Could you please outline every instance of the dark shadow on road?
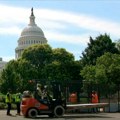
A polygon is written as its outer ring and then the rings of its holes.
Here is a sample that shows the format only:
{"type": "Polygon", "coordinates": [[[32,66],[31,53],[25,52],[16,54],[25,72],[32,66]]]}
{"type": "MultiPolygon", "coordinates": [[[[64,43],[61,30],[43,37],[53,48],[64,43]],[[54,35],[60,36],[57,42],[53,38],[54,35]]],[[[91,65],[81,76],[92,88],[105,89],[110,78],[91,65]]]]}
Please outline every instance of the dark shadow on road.
{"type": "MultiPolygon", "coordinates": [[[[92,115],[94,114],[90,115],[86,114],[87,115],[83,114],[81,114],[77,115],[79,114],[75,115],[71,114],[73,115],[66,115],[60,118],[70,119],[74,118],[72,119],[77,118],[115,118],[113,117],[108,116],[104,115],[100,115],[98,114],[92,115]]],[[[50,118],[46,116],[40,116],[34,119],[47,119],[45,118],[50,119],[59,119],[55,117],[51,118],[50,118]]]]}
{"type": "Polygon", "coordinates": [[[69,116],[65,116],[63,117],[67,119],[74,118],[113,118],[108,116],[102,116],[104,115],[100,116],[102,115],[80,115],[82,116],[78,115],[74,116],[68,115],[69,116]]]}

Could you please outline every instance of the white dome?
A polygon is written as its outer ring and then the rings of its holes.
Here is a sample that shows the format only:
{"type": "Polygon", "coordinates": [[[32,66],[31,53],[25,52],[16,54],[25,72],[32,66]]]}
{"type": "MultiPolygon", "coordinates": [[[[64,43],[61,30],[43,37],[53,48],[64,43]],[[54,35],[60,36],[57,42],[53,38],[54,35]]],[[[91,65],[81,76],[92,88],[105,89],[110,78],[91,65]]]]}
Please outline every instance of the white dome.
{"type": "Polygon", "coordinates": [[[29,26],[25,27],[21,33],[22,38],[24,36],[39,36],[44,37],[44,34],[42,30],[36,25],[32,26],[34,25],[31,26],[30,24],[29,26]]]}

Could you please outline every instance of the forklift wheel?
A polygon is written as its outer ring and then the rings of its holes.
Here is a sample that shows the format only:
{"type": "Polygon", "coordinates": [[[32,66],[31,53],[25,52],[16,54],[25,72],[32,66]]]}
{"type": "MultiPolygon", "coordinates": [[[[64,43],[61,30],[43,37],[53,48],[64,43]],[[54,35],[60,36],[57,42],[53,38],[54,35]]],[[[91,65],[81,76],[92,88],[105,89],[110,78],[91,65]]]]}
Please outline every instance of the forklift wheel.
{"type": "Polygon", "coordinates": [[[60,105],[58,106],[56,106],[54,110],[54,115],[57,117],[62,117],[64,115],[65,111],[65,109],[60,105]]]}
{"type": "Polygon", "coordinates": [[[37,109],[33,108],[29,109],[28,113],[28,117],[32,118],[36,118],[38,114],[38,113],[37,109]]]}

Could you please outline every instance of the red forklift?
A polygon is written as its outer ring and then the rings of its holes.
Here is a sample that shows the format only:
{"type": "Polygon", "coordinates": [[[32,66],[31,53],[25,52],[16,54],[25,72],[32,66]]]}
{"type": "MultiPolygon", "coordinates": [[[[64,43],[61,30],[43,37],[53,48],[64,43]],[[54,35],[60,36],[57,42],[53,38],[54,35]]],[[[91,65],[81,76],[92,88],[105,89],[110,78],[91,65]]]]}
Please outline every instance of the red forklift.
{"type": "Polygon", "coordinates": [[[25,92],[24,91],[22,100],[21,105],[21,110],[24,117],[35,118],[39,115],[48,115],[50,117],[62,117],[64,115],[66,108],[66,100],[62,98],[61,93],[61,87],[60,83],[56,82],[52,82],[51,85],[52,85],[52,89],[53,97],[50,97],[49,93],[48,95],[47,93],[47,98],[45,99],[40,99],[37,94],[36,90],[35,89],[34,95],[30,95],[32,94],[28,91],[25,92]]]}

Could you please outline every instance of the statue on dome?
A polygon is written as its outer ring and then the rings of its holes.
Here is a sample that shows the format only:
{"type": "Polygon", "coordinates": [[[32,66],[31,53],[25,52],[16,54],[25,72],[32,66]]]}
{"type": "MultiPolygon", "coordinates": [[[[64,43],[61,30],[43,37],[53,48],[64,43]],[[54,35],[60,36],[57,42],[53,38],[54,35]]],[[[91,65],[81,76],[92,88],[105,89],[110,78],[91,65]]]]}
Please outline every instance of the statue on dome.
{"type": "Polygon", "coordinates": [[[33,6],[31,9],[31,16],[33,16],[33,6]]]}

